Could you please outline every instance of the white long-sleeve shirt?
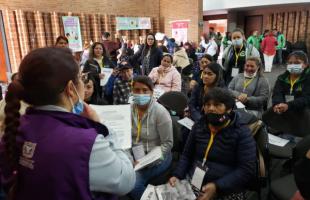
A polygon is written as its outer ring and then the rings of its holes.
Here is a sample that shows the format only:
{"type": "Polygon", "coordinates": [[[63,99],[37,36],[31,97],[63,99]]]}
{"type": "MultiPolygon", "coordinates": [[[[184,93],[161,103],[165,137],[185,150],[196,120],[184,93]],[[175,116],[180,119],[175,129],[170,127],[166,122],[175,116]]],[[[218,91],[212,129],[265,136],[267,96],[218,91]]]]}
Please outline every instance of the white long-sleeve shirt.
{"type": "Polygon", "coordinates": [[[216,42],[212,39],[207,43],[204,41],[206,40],[202,40],[200,43],[201,46],[205,48],[205,53],[210,55],[213,56],[217,53],[218,46],[217,46],[216,42]]]}
{"type": "MultiPolygon", "coordinates": [[[[132,164],[128,157],[123,150],[119,150],[114,148],[113,142],[109,136],[105,137],[100,134],[98,134],[93,145],[92,150],[90,155],[89,166],[89,182],[91,191],[102,192],[110,193],[120,195],[124,195],[131,191],[134,187],[136,178],[134,169],[132,164]]],[[[44,110],[57,111],[68,112],[67,110],[61,107],[51,105],[36,107],[36,109],[44,110]]],[[[114,130],[109,129],[109,132],[114,130]]]]}

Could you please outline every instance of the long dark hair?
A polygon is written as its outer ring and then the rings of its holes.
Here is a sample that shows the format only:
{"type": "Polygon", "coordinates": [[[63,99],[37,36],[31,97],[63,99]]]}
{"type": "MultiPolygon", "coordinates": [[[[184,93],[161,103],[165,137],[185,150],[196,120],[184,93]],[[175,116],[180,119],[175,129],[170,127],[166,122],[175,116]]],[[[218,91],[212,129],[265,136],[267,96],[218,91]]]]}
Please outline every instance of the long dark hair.
{"type": "Polygon", "coordinates": [[[101,45],[103,50],[102,56],[105,57],[107,56],[107,52],[103,44],[104,43],[96,42],[91,46],[89,54],[89,59],[93,59],[94,57],[94,50],[97,45],[101,45]]]}
{"type": "Polygon", "coordinates": [[[205,67],[211,70],[215,75],[216,73],[216,79],[214,81],[213,86],[216,87],[214,86],[219,86],[220,83],[222,79],[222,71],[221,67],[218,63],[214,62],[212,62],[210,63],[205,67]]]}
{"type": "MultiPolygon", "coordinates": [[[[79,67],[75,61],[69,49],[50,47],[48,48],[42,48],[32,51],[27,55],[25,56],[20,65],[19,70],[19,75],[18,80],[14,81],[8,86],[8,90],[6,94],[5,119],[4,124],[5,126],[3,140],[5,149],[5,157],[7,161],[8,167],[13,176],[13,185],[16,185],[18,175],[18,161],[20,154],[20,144],[17,143],[17,137],[23,133],[18,130],[20,123],[19,118],[20,101],[22,100],[33,106],[54,105],[60,102],[60,95],[64,90],[69,81],[72,80],[74,84],[78,84],[78,79],[79,67]]],[[[14,187],[9,198],[13,199],[15,191],[14,187]]]]}
{"type": "Polygon", "coordinates": [[[157,49],[157,42],[155,38],[155,35],[152,33],[148,33],[146,37],[145,42],[143,49],[143,55],[144,57],[147,53],[149,49],[150,51],[151,55],[152,53],[153,52],[156,47],[157,49]],[[152,36],[154,38],[154,42],[152,46],[150,47],[147,43],[147,38],[148,36],[152,36]]]}
{"type": "Polygon", "coordinates": [[[90,98],[90,101],[87,103],[92,104],[96,104],[94,105],[98,104],[99,100],[100,102],[99,94],[99,90],[98,85],[97,85],[95,80],[93,76],[90,75],[89,74],[87,78],[84,82],[84,84],[88,84],[91,80],[93,83],[94,91],[90,98]]]}

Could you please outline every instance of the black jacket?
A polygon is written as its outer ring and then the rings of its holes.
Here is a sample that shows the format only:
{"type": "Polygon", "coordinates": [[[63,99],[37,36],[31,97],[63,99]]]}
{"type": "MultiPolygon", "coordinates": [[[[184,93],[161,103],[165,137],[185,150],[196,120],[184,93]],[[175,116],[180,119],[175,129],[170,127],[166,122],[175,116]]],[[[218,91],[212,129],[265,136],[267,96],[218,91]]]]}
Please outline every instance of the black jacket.
{"type": "Polygon", "coordinates": [[[278,77],[273,92],[272,100],[273,106],[278,104],[281,103],[287,103],[290,110],[301,110],[310,107],[310,69],[309,67],[304,70],[299,79],[293,87],[292,96],[294,96],[294,100],[289,102],[286,102],[285,96],[290,94],[290,87],[289,72],[287,71],[278,77]]]}
{"type": "MultiPolygon", "coordinates": [[[[149,69],[147,74],[146,75],[155,67],[158,67],[161,63],[162,56],[162,52],[159,48],[155,47],[154,47],[152,48],[151,48],[149,65],[149,69]]],[[[129,62],[132,66],[141,67],[139,66],[143,64],[144,57],[147,55],[147,51],[144,44],[139,50],[139,51],[134,54],[134,55],[129,57],[129,62]]],[[[141,74],[140,72],[139,74],[141,74]]]]}

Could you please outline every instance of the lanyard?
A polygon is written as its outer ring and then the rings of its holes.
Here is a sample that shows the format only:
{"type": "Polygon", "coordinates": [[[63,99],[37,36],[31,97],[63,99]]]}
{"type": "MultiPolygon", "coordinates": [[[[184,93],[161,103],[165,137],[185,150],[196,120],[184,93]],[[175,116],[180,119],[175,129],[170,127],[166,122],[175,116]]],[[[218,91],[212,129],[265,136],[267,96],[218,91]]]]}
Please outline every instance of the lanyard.
{"type": "Polygon", "coordinates": [[[292,79],[290,79],[290,95],[292,95],[293,89],[293,88],[295,84],[299,79],[298,77],[296,80],[292,81],[292,79]]]}
{"type": "Polygon", "coordinates": [[[214,130],[216,129],[210,127],[210,124],[209,126],[211,133],[210,139],[208,143],[207,148],[205,152],[205,157],[204,155],[202,166],[204,166],[207,160],[208,156],[209,153],[214,142],[214,138],[217,133],[217,132],[226,127],[227,127],[230,122],[230,119],[229,121],[217,130],[214,130]]]}
{"type": "Polygon", "coordinates": [[[254,78],[247,80],[245,79],[243,83],[243,91],[244,93],[246,89],[251,83],[251,82],[255,79],[254,78]]]}
{"type": "Polygon", "coordinates": [[[236,50],[234,46],[235,54],[235,67],[237,67],[239,57],[241,53],[243,46],[244,45],[242,45],[239,51],[239,53],[236,53],[236,50]]]}
{"type": "Polygon", "coordinates": [[[137,132],[136,143],[139,143],[141,133],[142,125],[142,119],[140,119],[138,111],[138,109],[136,110],[137,114],[138,123],[137,128],[137,132]]]}

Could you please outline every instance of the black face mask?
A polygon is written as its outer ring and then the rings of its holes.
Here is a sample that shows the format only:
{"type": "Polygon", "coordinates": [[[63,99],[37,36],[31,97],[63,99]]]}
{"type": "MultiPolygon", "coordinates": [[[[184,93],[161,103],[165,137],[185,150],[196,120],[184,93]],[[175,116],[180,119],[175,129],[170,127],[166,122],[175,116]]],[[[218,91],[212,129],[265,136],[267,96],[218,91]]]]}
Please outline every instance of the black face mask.
{"type": "Polygon", "coordinates": [[[207,120],[207,122],[214,126],[220,127],[221,126],[225,125],[230,119],[228,113],[220,114],[212,113],[208,113],[206,114],[207,120]]]}

